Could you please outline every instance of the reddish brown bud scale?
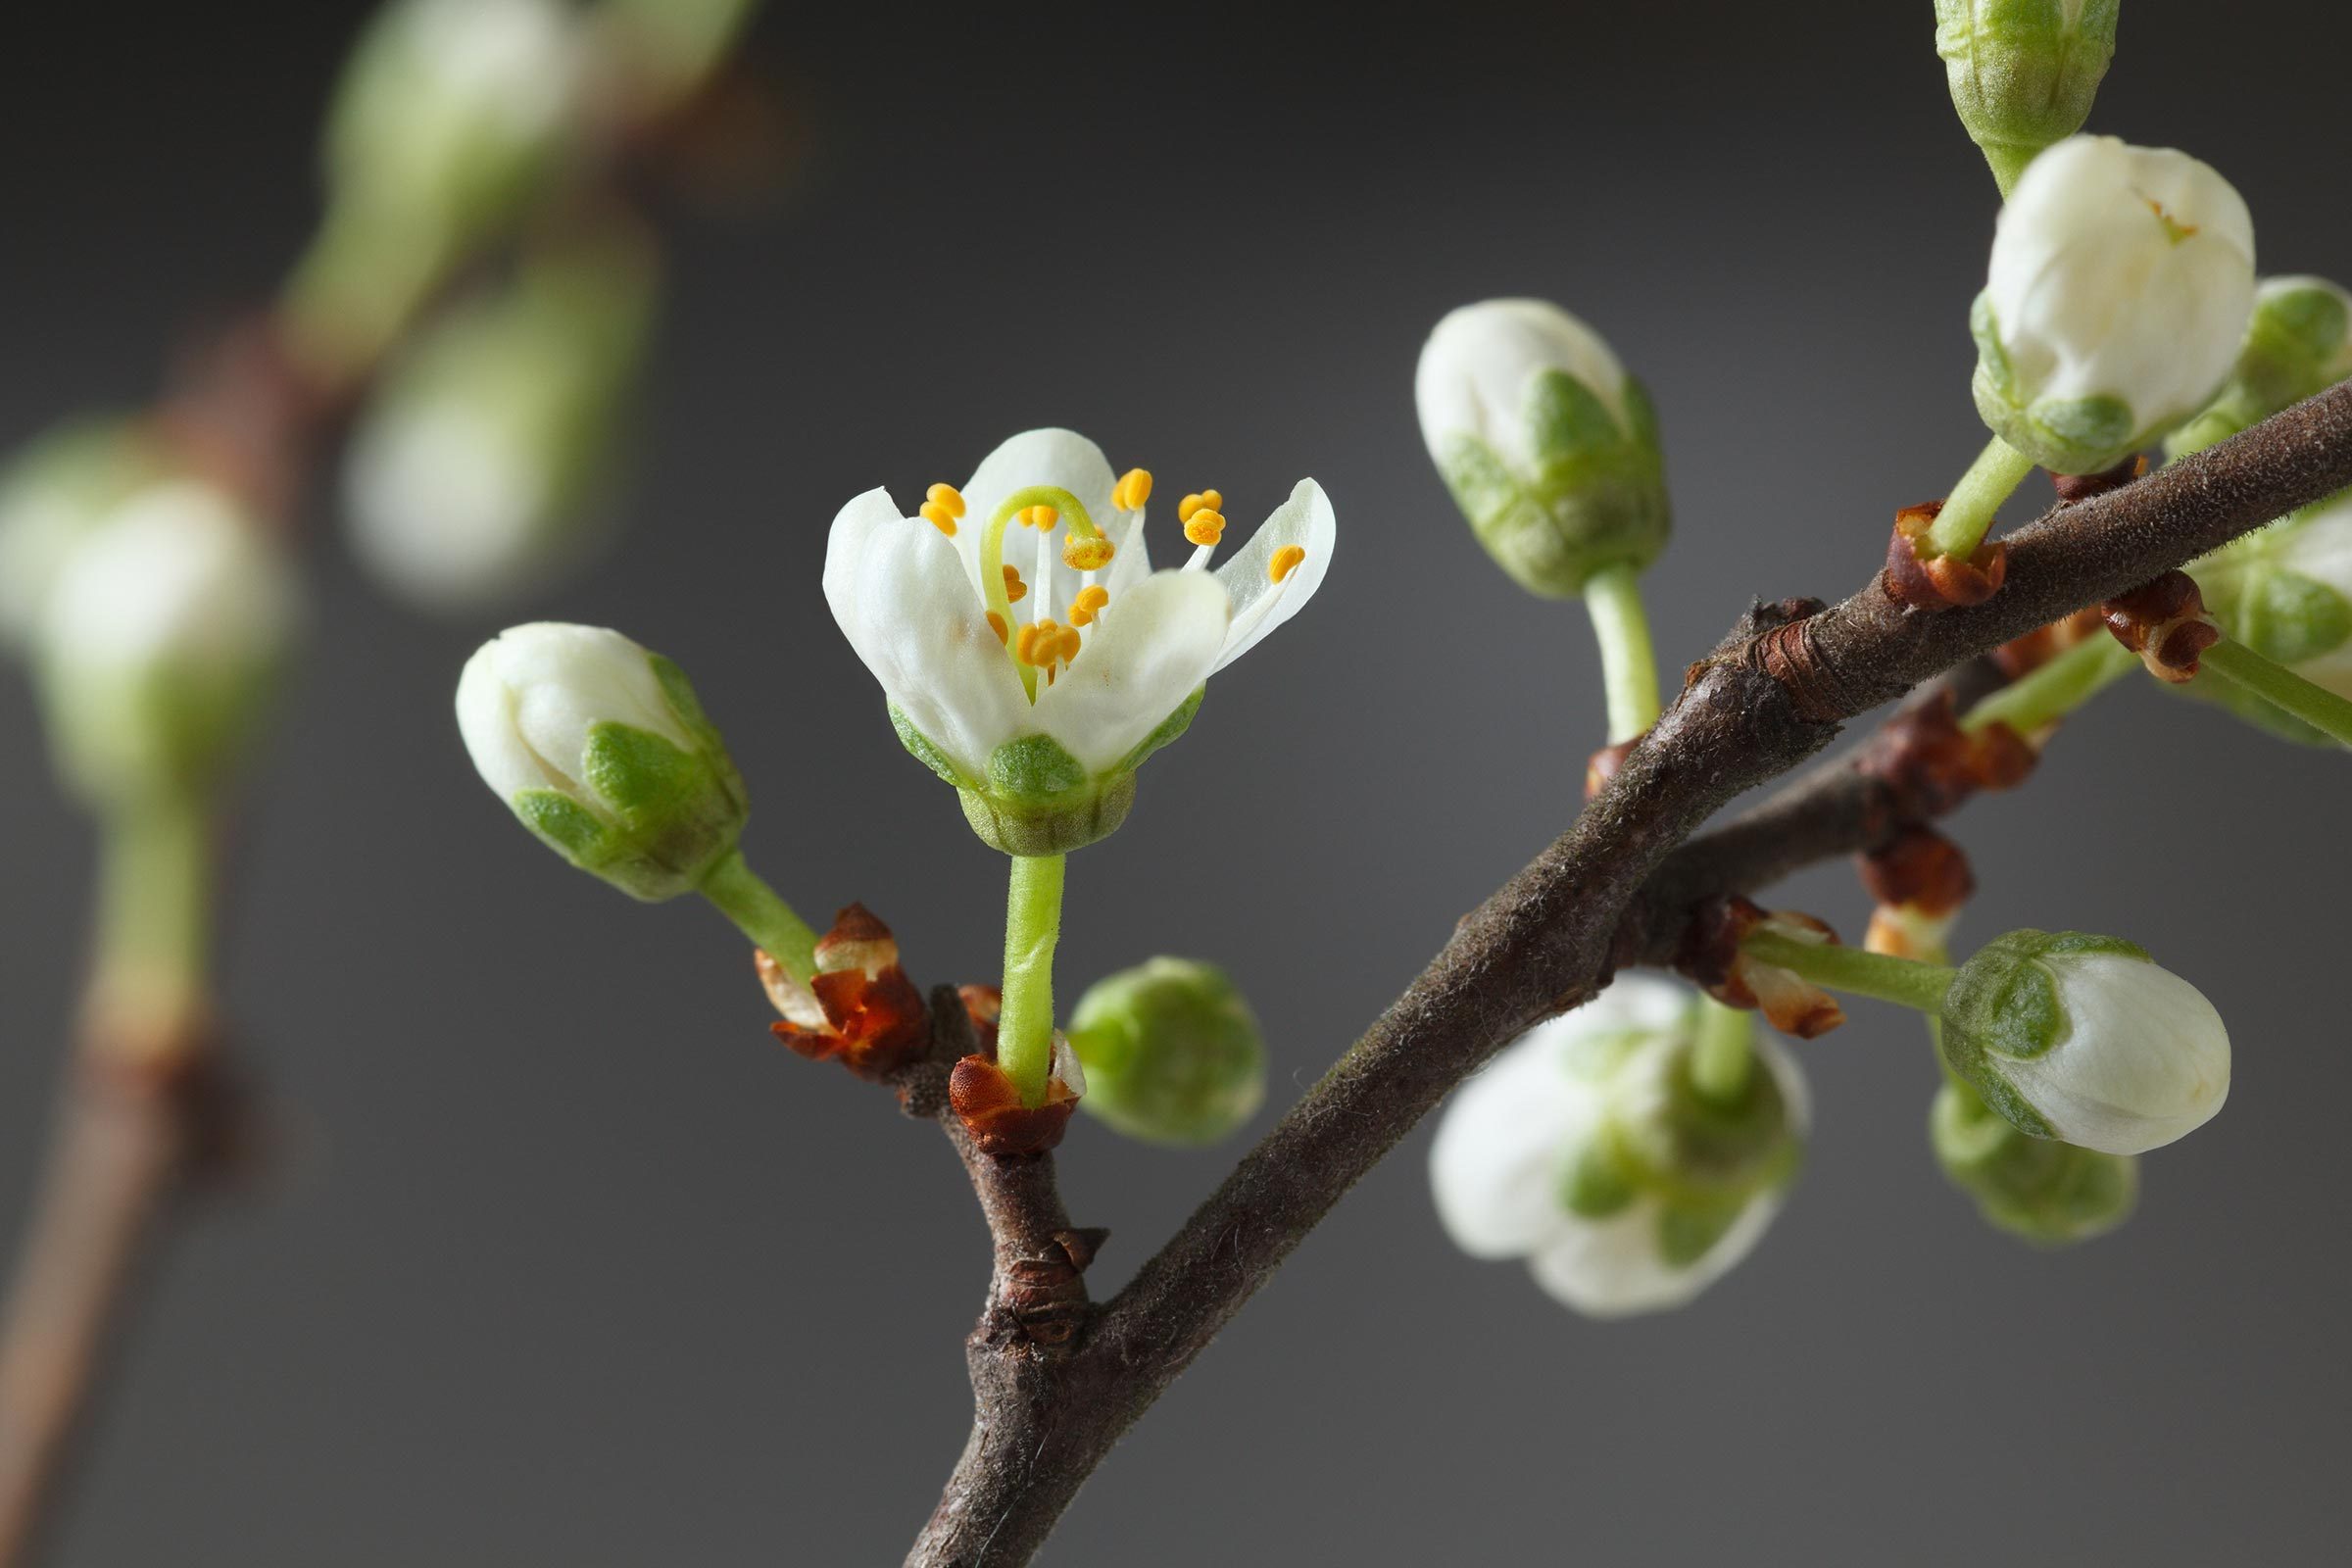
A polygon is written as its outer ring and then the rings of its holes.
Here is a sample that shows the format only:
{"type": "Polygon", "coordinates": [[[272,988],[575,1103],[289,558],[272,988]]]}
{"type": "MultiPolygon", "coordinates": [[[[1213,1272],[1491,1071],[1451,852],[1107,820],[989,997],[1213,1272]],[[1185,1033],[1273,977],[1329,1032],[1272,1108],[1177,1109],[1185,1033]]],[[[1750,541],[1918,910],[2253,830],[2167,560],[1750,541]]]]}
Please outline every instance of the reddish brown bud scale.
{"type": "Polygon", "coordinates": [[[2050,474],[2053,487],[2062,504],[2070,505],[2115,490],[2144,475],[2149,467],[2145,454],[2133,454],[2111,467],[2098,473],[2085,475],[2050,474]]]}
{"type": "Polygon", "coordinates": [[[1002,992],[999,987],[965,983],[956,989],[982,1054],[994,1059],[997,1048],[999,1022],[1003,1004],[1002,992]]]}
{"type": "Polygon", "coordinates": [[[1768,926],[1789,934],[1808,933],[1838,940],[1829,926],[1810,915],[1785,911],[1768,912],[1745,898],[1734,894],[1700,906],[1687,927],[1677,968],[1726,1006],[1759,1009],[1776,1028],[1799,1039],[1812,1039],[1842,1024],[1844,1014],[1832,996],[1788,970],[1756,960],[1741,950],[1740,944],[1752,931],[1768,926]]]}
{"type": "Polygon", "coordinates": [[[1974,894],[1976,883],[1967,857],[1956,843],[1931,827],[1917,823],[1904,826],[1888,844],[1858,858],[1862,882],[1881,906],[1910,905],[1926,915],[1938,916],[1954,912],[1974,894]]]}
{"type": "Polygon", "coordinates": [[[2103,620],[2098,611],[2094,608],[2084,610],[2013,640],[1995,651],[1991,657],[2008,679],[2015,680],[2039,667],[2058,655],[2103,629],[2103,620]]]}
{"type": "Polygon", "coordinates": [[[1585,784],[1586,801],[1595,799],[1622,767],[1624,762],[1643,737],[1637,737],[1597,750],[1589,760],[1585,784]]]}
{"type": "Polygon", "coordinates": [[[2201,654],[2220,639],[2220,629],[2206,612],[2197,583],[2178,568],[2105,604],[2103,609],[2106,627],[2125,647],[2137,655],[2150,673],[2173,684],[2184,683],[2196,674],[2201,654]]]}
{"type": "Polygon", "coordinates": [[[888,926],[860,905],[853,904],[838,913],[833,928],[814,945],[818,971],[809,986],[802,988],[763,951],[756,956],[762,982],[784,1018],[770,1029],[793,1052],[812,1060],[836,1060],[856,1075],[873,1081],[888,1079],[920,1055],[929,1043],[929,1021],[921,997],[898,962],[898,947],[888,926]],[[808,1015],[808,1001],[812,1000],[822,1018],[808,1015]]]}
{"type": "Polygon", "coordinates": [[[899,948],[890,927],[858,902],[838,910],[833,926],[814,944],[814,959],[820,974],[856,970],[875,977],[900,963],[899,948]]]}
{"type": "Polygon", "coordinates": [[[1043,1154],[1058,1145],[1078,1101],[1058,1076],[1049,1080],[1046,1103],[1035,1107],[1026,1106],[1010,1076],[990,1057],[972,1054],[958,1060],[948,1083],[950,1102],[982,1153],[1001,1159],[1028,1158],[1043,1154]]]}
{"type": "Polygon", "coordinates": [[[1882,585],[1891,600],[1925,613],[1983,603],[1997,592],[2006,575],[2006,545],[1990,540],[1982,542],[1967,561],[1946,557],[1920,557],[1918,545],[1943,508],[1942,501],[1898,510],[1890,536],[1882,585]]]}

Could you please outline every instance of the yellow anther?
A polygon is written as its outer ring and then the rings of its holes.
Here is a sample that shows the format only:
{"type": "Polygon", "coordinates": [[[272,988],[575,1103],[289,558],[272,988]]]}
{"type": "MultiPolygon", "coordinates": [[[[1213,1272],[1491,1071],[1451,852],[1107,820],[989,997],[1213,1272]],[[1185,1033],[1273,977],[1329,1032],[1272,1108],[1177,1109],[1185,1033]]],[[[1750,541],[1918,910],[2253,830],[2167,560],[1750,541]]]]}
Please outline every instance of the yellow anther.
{"type": "Polygon", "coordinates": [[[1002,645],[1008,641],[1008,628],[1004,618],[994,611],[986,612],[986,618],[991,628],[997,636],[1002,645]]]}
{"type": "Polygon", "coordinates": [[[1065,542],[1062,557],[1063,563],[1075,570],[1088,571],[1100,569],[1110,562],[1114,554],[1114,547],[1108,538],[1098,536],[1082,538],[1073,536],[1065,542]]]}
{"type": "Polygon", "coordinates": [[[961,493],[953,486],[943,483],[937,483],[930,486],[926,493],[926,502],[942,509],[951,518],[960,518],[966,514],[966,502],[961,493]]]}
{"type": "Polygon", "coordinates": [[[1004,583],[1007,603],[1017,603],[1027,595],[1027,586],[1021,579],[1016,567],[1010,564],[1006,564],[1002,567],[1004,583]]]}
{"type": "Polygon", "coordinates": [[[1051,529],[1059,521],[1058,510],[1051,506],[1039,505],[1023,509],[1017,515],[1017,520],[1024,525],[1044,529],[1051,529]]]}
{"type": "Polygon", "coordinates": [[[1148,470],[1134,468],[1127,471],[1117,482],[1112,493],[1113,506],[1122,511],[1132,511],[1142,508],[1149,499],[1152,486],[1152,476],[1148,470]]]}
{"type": "Polygon", "coordinates": [[[1268,569],[1270,582],[1280,584],[1305,560],[1304,548],[1295,544],[1282,547],[1271,559],[1268,569]]]}
{"type": "Polygon", "coordinates": [[[1066,626],[1060,629],[1056,638],[1055,654],[1061,662],[1066,663],[1074,660],[1082,650],[1082,639],[1077,629],[1066,626]]]}
{"type": "Polygon", "coordinates": [[[1179,503],[1178,517],[1181,522],[1190,522],[1195,514],[1202,510],[1221,511],[1225,501],[1219,491],[1212,489],[1200,493],[1189,494],[1179,503]]]}
{"type": "Polygon", "coordinates": [[[1218,543],[1227,521],[1221,513],[1205,507],[1194,511],[1185,522],[1184,531],[1186,539],[1197,546],[1212,546],[1218,543]]]}
{"type": "Polygon", "coordinates": [[[1088,626],[1107,604],[1109,596],[1100,585],[1091,585],[1081,589],[1073,601],[1068,612],[1070,625],[1080,627],[1088,626]]]}
{"type": "Polygon", "coordinates": [[[954,537],[957,531],[956,514],[937,501],[926,501],[919,509],[919,515],[939,529],[945,536],[954,537]]]}

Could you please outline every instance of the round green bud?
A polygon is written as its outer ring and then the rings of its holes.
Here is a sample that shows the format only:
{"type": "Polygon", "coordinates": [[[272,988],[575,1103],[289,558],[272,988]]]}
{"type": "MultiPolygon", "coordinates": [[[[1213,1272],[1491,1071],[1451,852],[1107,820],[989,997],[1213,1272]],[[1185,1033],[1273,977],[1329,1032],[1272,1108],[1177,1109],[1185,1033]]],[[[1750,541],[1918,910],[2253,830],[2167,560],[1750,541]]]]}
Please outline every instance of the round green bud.
{"type": "Polygon", "coordinates": [[[1662,552],[1670,531],[1670,513],[1654,414],[1646,394],[1597,333],[1558,307],[1537,300],[1494,300],[1458,309],[1441,320],[1422,351],[1416,377],[1416,402],[1427,448],[1476,536],[1496,564],[1529,591],[1549,598],[1575,597],[1594,573],[1613,566],[1646,567],[1662,552]]]}
{"type": "MultiPolygon", "coordinates": [[[[2206,608],[2230,637],[2335,695],[2352,700],[2352,491],[2310,506],[2197,562],[2189,569],[2199,585],[2206,608]]],[[[2335,740],[2229,681],[2198,680],[2166,689],[2221,704],[2248,721],[2286,740],[2338,750],[2335,740]]]]}
{"type": "Polygon", "coordinates": [[[2138,1193],[2137,1157],[2109,1153],[2022,1133],[1987,1105],[1968,1084],[1947,1082],[1935,1099],[1930,1125],[1932,1148],[1948,1180],[1974,1200],[1987,1223],[2039,1245],[2056,1246],[2089,1239],[2118,1227],[2132,1212],[2138,1193]]]}
{"type": "Polygon", "coordinates": [[[483,646],[466,664],[457,690],[457,715],[466,747],[482,778],[533,833],[567,861],[649,903],[696,890],[734,851],[749,810],[742,779],[680,668],[614,631],[545,621],[512,628],[483,646]]]}
{"type": "Polygon", "coordinates": [[[2352,375],[2352,294],[2328,279],[2308,275],[2268,278],[2257,286],[2253,312],[2230,377],[2209,406],[2165,442],[2168,455],[2177,458],[2208,447],[2352,375]]]}
{"type": "Polygon", "coordinates": [[[2027,929],[1996,937],[1960,968],[1940,1005],[1945,1058],[1993,1110],[2022,1132],[2118,1154],[2135,1154],[2177,1140],[2210,1119],[2227,1100],[2231,1054],[2224,1022],[2203,995],[2127,941],[2076,932],[2053,933],[2027,929]]]}
{"type": "Polygon", "coordinates": [[[189,480],[153,485],[121,504],[70,548],[40,602],[32,648],[54,753],[69,786],[93,805],[112,806],[207,792],[241,759],[275,688],[300,620],[301,584],[275,541],[219,490],[189,480]]]}
{"type": "Polygon", "coordinates": [[[1214,1143],[1240,1128],[1257,1109],[1265,1097],[1266,1054],[1259,1026],[1248,1004],[1223,971],[1207,963],[1163,956],[1102,979],[1088,989],[1072,1014],[1067,1035],[1085,1069],[1088,1091],[1080,1105],[1123,1133],[1150,1142],[1187,1146],[1214,1143]]]}
{"type": "Polygon", "coordinates": [[[2120,0],[1936,0],[1936,49],[1945,63],[1951,98],[1964,127],[1985,156],[2005,193],[2036,153],[2082,128],[2114,51],[2120,0]]]}

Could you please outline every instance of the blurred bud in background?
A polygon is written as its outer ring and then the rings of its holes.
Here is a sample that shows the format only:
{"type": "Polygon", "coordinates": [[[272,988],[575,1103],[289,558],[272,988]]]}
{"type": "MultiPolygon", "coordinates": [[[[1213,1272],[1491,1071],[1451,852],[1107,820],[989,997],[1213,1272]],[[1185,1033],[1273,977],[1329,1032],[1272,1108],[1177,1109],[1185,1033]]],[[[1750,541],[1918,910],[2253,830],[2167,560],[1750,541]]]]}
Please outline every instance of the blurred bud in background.
{"type": "MultiPolygon", "coordinates": [[[[2191,564],[2208,611],[2228,634],[2252,650],[2337,696],[2352,700],[2352,492],[2343,493],[2299,511],[2191,564]]],[[[2234,683],[2198,680],[2171,689],[2221,703],[2260,728],[2303,744],[2335,749],[2334,740],[2234,683]]]]}
{"type": "Polygon", "coordinates": [[[1161,956],[1100,980],[1085,993],[1071,1015],[1068,1036],[1084,1066],[1088,1091],[1080,1105],[1128,1136],[1162,1144],[1204,1145],[1223,1139],[1247,1122],[1264,1101],[1266,1054],[1260,1028],[1245,999],[1221,969],[1203,962],[1161,956]]]}
{"type": "Polygon", "coordinates": [[[2253,312],[2230,377],[2210,405],[2196,417],[2167,440],[2166,453],[2175,458],[2207,448],[2352,374],[2352,294],[2328,279],[2300,274],[2265,279],[2257,287],[2253,312]]]}
{"type": "Polygon", "coordinates": [[[1996,1112],[1965,1082],[1947,1081],[1935,1100],[1930,1124],[1932,1148],[1948,1180],[1975,1200],[1984,1219],[1996,1227],[2041,1246],[2058,1246],[2089,1239],[2121,1225],[2132,1211],[2138,1192],[2137,1157],[2111,1153],[2023,1133],[1996,1112]]]}
{"type": "Polygon", "coordinates": [[[396,361],[359,423],[344,470],[346,514],[356,555],[388,591],[427,610],[466,610],[512,599],[543,585],[588,556],[609,531],[612,485],[656,299],[657,269],[653,247],[631,227],[608,225],[594,236],[529,255],[511,282],[453,308],[396,361]]]}
{"type": "Polygon", "coordinates": [[[31,646],[56,760],[70,788],[102,810],[162,798],[200,799],[232,767],[255,730],[290,649],[300,616],[300,583],[278,544],[223,493],[196,481],[175,479],[147,486],[119,505],[68,551],[40,604],[31,646]]]}
{"type": "Polygon", "coordinates": [[[630,90],[640,99],[640,112],[660,113],[695,95],[723,63],[759,8],[760,0],[606,0],[595,12],[594,24],[607,43],[602,58],[629,62],[630,90]]]}
{"type": "Polygon", "coordinates": [[[32,440],[0,469],[0,637],[17,650],[27,651],[38,625],[41,606],[73,550],[128,499],[159,476],[163,460],[136,422],[126,417],[88,416],[59,425],[32,440]]]}

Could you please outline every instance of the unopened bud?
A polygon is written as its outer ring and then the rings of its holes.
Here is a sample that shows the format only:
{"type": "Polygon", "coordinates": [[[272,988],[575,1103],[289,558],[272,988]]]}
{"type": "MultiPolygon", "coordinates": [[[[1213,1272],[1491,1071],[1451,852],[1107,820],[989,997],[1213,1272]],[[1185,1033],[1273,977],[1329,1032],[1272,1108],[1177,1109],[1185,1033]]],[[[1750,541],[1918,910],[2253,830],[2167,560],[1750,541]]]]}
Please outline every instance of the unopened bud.
{"type": "Polygon", "coordinates": [[[1123,1133],[1152,1142],[1204,1146],[1225,1137],[1249,1120],[1265,1098],[1266,1054],[1259,1027],[1246,1001],[1222,970],[1206,963],[1162,956],[1105,978],[1089,988],[1070,1016],[1069,1038],[1085,1067],[1089,1088],[1081,1105],[1123,1133]]]}
{"type": "Polygon", "coordinates": [[[2284,276],[2263,280],[2256,292],[2251,318],[2230,377],[2209,406],[2166,442],[2167,453],[2176,457],[2202,450],[2352,375],[2352,294],[2328,279],[2314,276],[2284,276]]]}
{"type": "Polygon", "coordinates": [[[2089,1239],[2120,1226],[2134,1208],[2138,1188],[2137,1158],[2024,1134],[1995,1112],[1967,1084],[1946,1082],[1936,1097],[1931,1117],[1931,1144],[1946,1178],[1975,1200],[1986,1222],[2036,1244],[2056,1246],[2089,1239]]]}
{"type": "MultiPolygon", "coordinates": [[[[2229,635],[2257,653],[2340,697],[2352,700],[2352,492],[2308,507],[2192,564],[2208,612],[2229,635]]],[[[2200,680],[2174,689],[2224,703],[2242,717],[2277,734],[2305,744],[2334,747],[2338,743],[2232,683],[2200,680]]]]}
{"type": "Polygon", "coordinates": [[[1965,128],[1986,157],[2005,194],[2037,152],[2081,129],[2114,51],[2120,0],[1936,0],[1936,50],[1945,62],[1952,100],[1965,128]]]}
{"type": "Polygon", "coordinates": [[[612,630],[544,621],[512,628],[479,649],[464,669],[456,696],[457,716],[466,746],[483,780],[531,831],[566,860],[642,900],[658,901],[695,890],[734,849],[749,810],[743,784],[724,744],[678,666],[612,630]]]}
{"type": "Polygon", "coordinates": [[[1594,573],[1611,566],[1646,567],[1661,553],[1669,534],[1670,515],[1654,415],[1645,392],[1597,334],[1569,313],[1544,301],[1506,298],[1459,308],[1441,320],[1422,351],[1415,382],[1418,413],[1427,448],[1477,537],[1496,563],[1528,591],[1550,597],[1574,597],[1594,573]]]}

